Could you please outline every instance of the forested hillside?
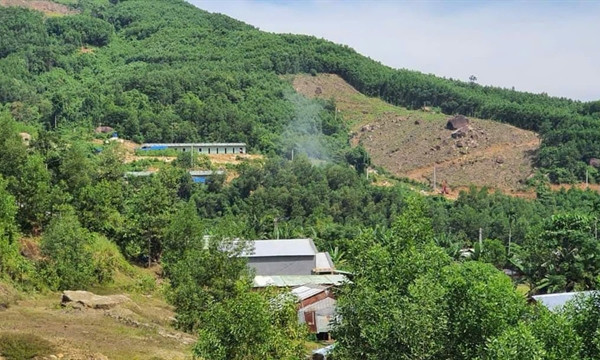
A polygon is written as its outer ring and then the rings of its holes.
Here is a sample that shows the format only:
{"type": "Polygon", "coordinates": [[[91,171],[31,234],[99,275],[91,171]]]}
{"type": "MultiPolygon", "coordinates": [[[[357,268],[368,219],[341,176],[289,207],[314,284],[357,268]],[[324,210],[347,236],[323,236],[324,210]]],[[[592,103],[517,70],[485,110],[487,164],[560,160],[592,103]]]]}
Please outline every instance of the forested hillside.
{"type": "MultiPolygon", "coordinates": [[[[344,132],[333,122],[331,108],[324,104],[323,113],[315,119],[313,115],[304,113],[302,104],[297,104],[289,86],[283,83],[277,75],[289,73],[325,72],[338,74],[360,91],[409,108],[433,106],[448,114],[458,113],[496,120],[542,133],[543,141],[538,164],[548,172],[553,181],[566,182],[584,178],[589,159],[600,156],[600,131],[597,124],[600,118],[600,102],[586,103],[444,79],[407,70],[391,69],[356,53],[352,49],[307,36],[268,34],[225,16],[207,13],[181,1],[120,1],[86,0],[79,3],[83,14],[44,20],[41,14],[21,9],[4,10],[2,14],[0,60],[0,102],[6,104],[17,119],[31,123],[40,123],[49,128],[72,123],[115,126],[123,135],[139,141],[175,141],[194,140],[247,141],[254,150],[281,152],[294,146],[302,147],[303,135],[337,135],[344,139],[344,132]]],[[[341,145],[329,137],[318,140],[331,149],[338,149],[341,145]]],[[[596,169],[589,169],[594,179],[597,175],[596,169]]]]}
{"type": "MultiPolygon", "coordinates": [[[[18,305],[4,297],[4,286],[21,293],[38,294],[73,289],[127,292],[170,302],[176,314],[172,326],[198,336],[192,352],[198,359],[302,359],[306,354],[307,330],[299,325],[294,301],[276,290],[252,291],[252,275],[244,258],[244,239],[312,237],[320,250],[329,251],[337,267],[355,274],[338,292],[340,317],[334,328],[337,359],[598,359],[599,297],[585,298],[554,314],[539,306],[527,306],[524,294],[598,289],[600,264],[597,224],[600,213],[600,194],[588,190],[550,191],[542,175],[531,180],[537,191],[535,200],[517,199],[473,187],[455,200],[419,194],[420,185],[377,174],[365,176],[371,158],[362,146],[350,147],[348,130],[333,101],[306,98],[296,92],[282,74],[327,72],[338,74],[362,92],[408,108],[438,107],[447,114],[458,112],[508,123],[543,134],[539,163],[555,181],[569,181],[585,175],[587,160],[597,155],[599,105],[468,84],[383,66],[342,46],[310,37],[268,34],[227,17],[206,13],[180,0],[63,1],[78,10],[73,15],[44,17],[42,13],[20,8],[0,8],[0,309],[18,305]],[[126,164],[124,146],[92,131],[96,125],[110,125],[125,139],[153,142],[215,141],[248,142],[250,151],[267,156],[252,160],[241,158],[224,168],[235,177],[214,176],[205,184],[192,182],[189,169],[216,169],[210,158],[182,153],[170,162],[139,160],[126,164]],[[126,171],[156,167],[153,176],[126,177],[126,171]],[[139,271],[146,266],[159,268],[156,278],[139,271]],[[500,270],[506,269],[515,274],[512,280],[500,270]],[[377,186],[382,177],[388,186],[377,186]]],[[[60,347],[50,332],[35,334],[60,347]]],[[[0,340],[0,356],[8,351],[0,340]]],[[[56,316],[61,311],[44,306],[56,316]]]]}

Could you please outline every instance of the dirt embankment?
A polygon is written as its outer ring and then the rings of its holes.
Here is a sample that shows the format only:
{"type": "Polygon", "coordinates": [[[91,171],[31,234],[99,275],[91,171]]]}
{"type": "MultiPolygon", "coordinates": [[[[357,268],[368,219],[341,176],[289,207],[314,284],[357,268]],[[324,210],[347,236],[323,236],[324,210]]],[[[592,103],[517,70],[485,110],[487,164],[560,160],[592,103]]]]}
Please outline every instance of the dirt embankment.
{"type": "Polygon", "coordinates": [[[77,11],[65,5],[56,3],[52,1],[44,0],[0,0],[0,6],[14,6],[28,8],[42,12],[48,16],[54,16],[74,14],[78,12],[77,11]]]}
{"type": "Polygon", "coordinates": [[[302,75],[293,78],[293,85],[296,90],[306,96],[327,99],[334,98],[338,110],[351,127],[353,145],[362,144],[369,152],[375,165],[381,166],[398,176],[405,177],[428,184],[433,185],[434,167],[439,188],[445,179],[451,189],[460,189],[470,185],[486,186],[517,195],[522,192],[525,180],[535,172],[533,160],[540,143],[539,137],[535,133],[494,121],[471,118],[468,130],[458,136],[445,127],[449,116],[433,112],[429,109],[414,111],[391,105],[377,98],[370,98],[361,94],[337,75],[323,74],[318,76],[302,75]]]}

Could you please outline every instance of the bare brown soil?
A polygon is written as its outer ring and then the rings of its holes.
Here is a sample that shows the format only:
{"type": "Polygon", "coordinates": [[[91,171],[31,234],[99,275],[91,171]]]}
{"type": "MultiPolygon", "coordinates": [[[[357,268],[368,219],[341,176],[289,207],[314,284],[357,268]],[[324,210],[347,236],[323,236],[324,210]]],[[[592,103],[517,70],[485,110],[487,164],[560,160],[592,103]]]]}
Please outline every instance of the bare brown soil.
{"type": "Polygon", "coordinates": [[[72,9],[67,6],[50,1],[46,0],[0,0],[0,6],[15,6],[28,8],[42,12],[48,16],[56,16],[74,14],[78,12],[76,10],[72,9]]]}
{"type": "Polygon", "coordinates": [[[169,324],[174,313],[171,308],[162,301],[140,295],[132,296],[133,303],[108,310],[78,309],[60,306],[60,293],[55,293],[38,298],[22,300],[4,310],[0,310],[0,333],[16,333],[35,334],[51,342],[57,350],[54,358],[77,360],[93,359],[191,359],[191,346],[195,340],[192,336],[173,330],[169,324]]]}
{"type": "Polygon", "coordinates": [[[352,133],[352,142],[355,146],[360,143],[367,149],[372,158],[374,165],[381,166],[396,175],[433,185],[433,172],[435,166],[438,188],[445,179],[452,190],[451,195],[470,185],[486,186],[519,196],[530,196],[524,191],[524,181],[535,172],[532,161],[540,143],[537,134],[508,125],[488,120],[470,118],[470,128],[462,138],[451,138],[452,131],[446,129],[448,116],[433,112],[429,109],[414,111],[388,104],[378,99],[364,96],[338,76],[329,74],[323,74],[318,76],[300,75],[293,78],[293,85],[296,90],[306,96],[327,99],[333,98],[340,113],[348,123],[352,133]]]}

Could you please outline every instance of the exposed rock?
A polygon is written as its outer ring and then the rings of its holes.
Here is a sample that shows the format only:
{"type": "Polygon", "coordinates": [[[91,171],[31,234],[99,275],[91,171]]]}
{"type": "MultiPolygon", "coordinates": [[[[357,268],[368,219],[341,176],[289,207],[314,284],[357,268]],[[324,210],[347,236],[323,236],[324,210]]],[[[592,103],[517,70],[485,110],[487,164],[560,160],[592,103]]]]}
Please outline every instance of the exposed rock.
{"type": "Polygon", "coordinates": [[[458,115],[454,117],[449,119],[447,123],[446,128],[450,130],[458,130],[469,125],[469,119],[462,115],[458,115]]]}
{"type": "Polygon", "coordinates": [[[321,87],[316,87],[315,92],[316,95],[318,95],[322,94],[322,90],[321,87]]]}
{"type": "Polygon", "coordinates": [[[453,132],[452,131],[451,137],[456,139],[457,138],[461,138],[466,136],[466,129],[464,128],[462,128],[457,130],[453,132]]]}
{"type": "Polygon", "coordinates": [[[504,159],[502,156],[497,156],[495,160],[495,162],[499,164],[503,164],[505,160],[504,159]]]}
{"type": "Polygon", "coordinates": [[[109,126],[98,126],[95,130],[94,129],[95,133],[100,133],[104,134],[113,133],[115,129],[109,126]]]}
{"type": "Polygon", "coordinates": [[[95,309],[109,309],[130,300],[127,296],[121,295],[100,296],[86,291],[64,291],[62,295],[61,306],[73,305],[76,307],[83,307],[95,309]]]}
{"type": "Polygon", "coordinates": [[[362,127],[361,128],[361,132],[370,132],[377,128],[376,126],[372,125],[368,124],[370,125],[366,125],[362,127]]]}
{"type": "Polygon", "coordinates": [[[415,120],[414,124],[417,125],[421,124],[420,123],[420,121],[419,120],[415,120]]]}
{"type": "Polygon", "coordinates": [[[461,141],[457,141],[456,143],[456,147],[460,148],[464,147],[464,143],[461,141]]]}

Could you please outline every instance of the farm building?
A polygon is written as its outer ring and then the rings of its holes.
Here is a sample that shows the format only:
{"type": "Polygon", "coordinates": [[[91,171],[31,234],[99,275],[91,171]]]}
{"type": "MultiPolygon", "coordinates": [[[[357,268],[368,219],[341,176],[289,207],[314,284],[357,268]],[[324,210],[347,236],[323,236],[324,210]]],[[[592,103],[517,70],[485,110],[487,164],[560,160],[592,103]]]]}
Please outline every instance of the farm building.
{"type": "Polygon", "coordinates": [[[293,289],[291,292],[298,299],[298,317],[299,323],[307,325],[310,332],[316,334],[321,339],[325,340],[329,339],[330,322],[335,315],[336,301],[331,290],[330,286],[317,285],[313,284],[307,284],[293,289]]]}
{"type": "Polygon", "coordinates": [[[246,154],[246,143],[145,143],[147,144],[142,144],[139,150],[164,150],[171,149],[183,152],[196,152],[200,154],[212,155],[219,154],[246,154]]]}
{"type": "Polygon", "coordinates": [[[209,170],[200,170],[196,171],[192,170],[189,172],[191,176],[194,183],[206,183],[206,182],[211,176],[218,175],[224,175],[225,173],[224,171],[220,170],[215,171],[209,170]]]}
{"type": "Polygon", "coordinates": [[[448,120],[446,127],[447,129],[452,130],[458,130],[467,127],[469,124],[469,119],[462,115],[456,115],[448,120]]]}
{"type": "Polygon", "coordinates": [[[308,324],[309,332],[317,334],[317,337],[321,340],[328,340],[329,338],[328,334],[331,330],[331,322],[335,316],[336,304],[336,300],[330,297],[325,298],[325,299],[317,301],[298,310],[298,322],[308,324]]]}
{"type": "Polygon", "coordinates": [[[317,273],[332,273],[334,268],[331,258],[325,253],[319,253],[316,248],[312,239],[283,239],[281,240],[259,240],[251,241],[253,250],[245,255],[248,259],[248,263],[250,267],[254,268],[256,275],[264,276],[283,275],[311,275],[317,273]]]}

